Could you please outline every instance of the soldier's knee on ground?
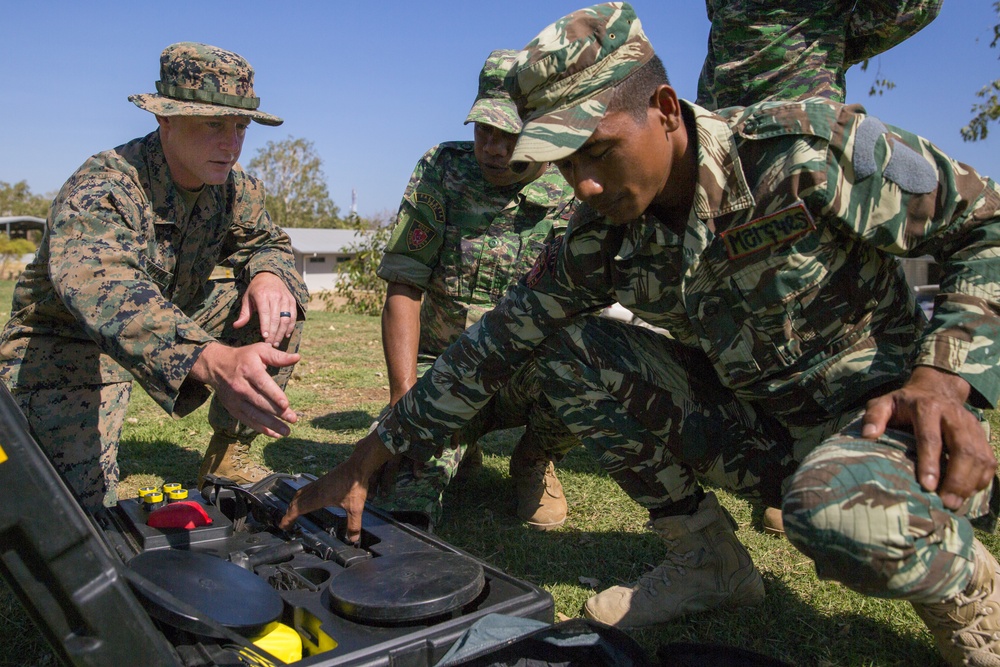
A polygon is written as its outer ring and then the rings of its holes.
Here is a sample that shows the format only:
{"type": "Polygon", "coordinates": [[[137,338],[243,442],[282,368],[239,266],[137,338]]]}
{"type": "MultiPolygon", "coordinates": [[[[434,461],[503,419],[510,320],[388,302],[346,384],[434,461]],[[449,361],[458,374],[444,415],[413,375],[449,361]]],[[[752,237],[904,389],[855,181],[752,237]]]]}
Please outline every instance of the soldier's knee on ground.
{"type": "MultiPolygon", "coordinates": [[[[921,546],[918,532],[909,529],[914,499],[922,495],[911,486],[895,489],[890,479],[902,474],[897,461],[877,456],[865,456],[843,442],[837,447],[809,455],[793,475],[783,501],[782,516],[787,537],[794,546],[815,561],[817,574],[820,578],[836,580],[861,593],[895,597],[902,595],[901,580],[896,578],[921,546]]],[[[929,516],[926,524],[934,523],[929,516]]]]}

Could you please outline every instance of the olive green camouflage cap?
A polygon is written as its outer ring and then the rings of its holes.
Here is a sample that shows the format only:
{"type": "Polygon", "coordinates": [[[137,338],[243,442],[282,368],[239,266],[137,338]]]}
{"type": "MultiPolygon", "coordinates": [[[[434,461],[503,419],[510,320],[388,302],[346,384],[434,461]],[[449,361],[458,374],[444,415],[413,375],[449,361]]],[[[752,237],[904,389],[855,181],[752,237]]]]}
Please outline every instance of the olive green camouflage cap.
{"type": "Polygon", "coordinates": [[[130,95],[128,99],[137,106],[160,116],[244,116],[262,124],[276,126],[282,123],[283,119],[257,110],[261,101],[253,91],[254,71],[247,61],[238,54],[209,45],[191,42],[181,42],[166,47],[160,55],[160,79],[155,83],[158,93],[130,95]]]}
{"type": "Polygon", "coordinates": [[[545,162],[561,159],[571,154],[586,142],[605,115],[615,86],[652,58],[654,52],[632,7],[623,1],[596,5],[569,14],[544,29],[519,54],[506,80],[506,85],[516,105],[523,123],[523,128],[510,162],[545,162]]]}
{"type": "Polygon", "coordinates": [[[504,85],[506,75],[510,70],[518,53],[516,50],[492,50],[479,75],[479,85],[477,97],[466,119],[465,124],[474,122],[487,124],[509,133],[516,134],[521,131],[521,121],[514,103],[504,85]]]}

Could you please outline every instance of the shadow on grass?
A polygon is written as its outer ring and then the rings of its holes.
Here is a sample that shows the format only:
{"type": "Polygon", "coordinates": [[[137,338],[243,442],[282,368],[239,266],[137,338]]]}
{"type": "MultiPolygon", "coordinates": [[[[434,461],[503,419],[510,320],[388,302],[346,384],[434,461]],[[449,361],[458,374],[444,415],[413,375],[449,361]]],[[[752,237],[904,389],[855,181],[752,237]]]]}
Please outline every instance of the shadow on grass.
{"type": "Polygon", "coordinates": [[[186,486],[195,484],[199,466],[203,457],[202,453],[188,448],[174,441],[159,439],[152,440],[127,438],[121,440],[118,459],[121,480],[133,475],[151,476],[181,483],[186,486]]]}
{"type": "MultiPolygon", "coordinates": [[[[796,572],[762,572],[766,589],[766,600],[756,607],[713,611],[681,617],[666,624],[630,632],[652,657],[660,645],[673,642],[713,643],[742,648],[801,666],[821,665],[900,666],[942,664],[927,634],[899,628],[893,619],[912,613],[904,603],[857,597],[857,602],[834,605],[834,612],[823,600],[813,603],[794,589],[796,572]],[[881,619],[870,617],[872,606],[885,605],[881,619]]],[[[435,533],[450,544],[471,553],[515,577],[532,582],[571,600],[568,606],[556,611],[571,617],[582,615],[582,605],[590,595],[614,585],[628,585],[663,560],[665,545],[652,531],[616,530],[580,530],[574,527],[572,498],[568,522],[560,529],[542,533],[528,528],[514,515],[515,499],[509,479],[495,468],[485,467],[477,477],[461,485],[452,484],[445,492],[444,516],[435,533]]],[[[830,583],[830,595],[853,596],[850,592],[830,583]]],[[[773,540],[775,548],[792,548],[784,541],[773,540]]],[[[763,510],[755,508],[756,521],[763,510]]]]}
{"type": "Polygon", "coordinates": [[[343,412],[334,412],[311,419],[309,423],[314,428],[334,431],[345,430],[357,430],[362,429],[366,430],[371,426],[377,415],[361,410],[352,410],[343,412]]]}

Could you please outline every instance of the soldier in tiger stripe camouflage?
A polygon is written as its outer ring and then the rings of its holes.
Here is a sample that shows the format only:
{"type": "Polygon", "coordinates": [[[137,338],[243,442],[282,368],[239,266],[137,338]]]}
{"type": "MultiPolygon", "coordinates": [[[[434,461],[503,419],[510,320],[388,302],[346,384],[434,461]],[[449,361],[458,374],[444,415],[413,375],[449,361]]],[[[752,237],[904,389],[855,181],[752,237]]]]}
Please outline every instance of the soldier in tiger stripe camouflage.
{"type": "Polygon", "coordinates": [[[430,442],[467,422],[527,355],[539,357],[542,392],[566,424],[631,498],[649,511],[651,529],[664,540],[665,559],[631,586],[613,586],[585,602],[586,616],[621,627],[644,626],[711,609],[758,604],[765,596],[763,581],[736,533],[736,524],[701,479],[782,508],[789,540],[815,561],[817,573],[867,595],[909,601],[929,628],[949,665],[1000,663],[1000,564],[974,534],[972,520],[994,519],[996,462],[981,415],[1000,400],[1000,259],[1000,186],[922,138],[867,114],[863,108],[823,100],[775,101],[713,112],[678,98],[631,5],[616,1],[579,10],[550,25],[522,50],[506,80],[524,125],[512,161],[555,162],[581,202],[564,236],[550,243],[529,276],[455,343],[357,446],[348,464],[298,491],[283,522],[315,507],[335,504],[348,510],[348,533],[359,531],[367,474],[396,452],[427,459],[430,442]],[[941,287],[930,322],[918,307],[895,256],[933,255],[942,268],[941,287]],[[616,300],[671,336],[588,315],[616,300]]]}
{"type": "Polygon", "coordinates": [[[933,21],[940,12],[941,0],[885,0],[873,3],[850,0],[706,0],[706,10],[711,23],[707,54],[699,80],[697,104],[711,110],[734,106],[743,106],[767,100],[790,100],[816,96],[839,102],[845,102],[846,72],[850,67],[884,52],[907,39],[933,21]]]}

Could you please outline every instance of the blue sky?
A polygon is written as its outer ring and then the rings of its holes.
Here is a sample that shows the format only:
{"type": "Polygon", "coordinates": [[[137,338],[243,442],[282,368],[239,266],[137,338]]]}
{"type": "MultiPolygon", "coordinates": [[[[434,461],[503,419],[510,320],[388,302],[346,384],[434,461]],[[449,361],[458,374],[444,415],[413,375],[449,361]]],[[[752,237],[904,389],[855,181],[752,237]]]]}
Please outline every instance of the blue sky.
{"type": "MultiPolygon", "coordinates": [[[[506,0],[500,3],[471,0],[337,2],[191,2],[58,2],[35,0],[5,3],[0,39],[0,182],[27,181],[34,193],[52,193],[87,156],[146,133],[156,126],[152,116],[127,102],[128,94],[154,91],[160,50],[176,41],[205,41],[243,54],[256,69],[256,88],[264,110],[286,119],[278,129],[252,125],[241,160],[246,164],[267,141],[301,137],[311,140],[323,161],[331,196],[344,213],[350,208],[352,189],[357,191],[359,214],[368,215],[396,209],[413,166],[426,149],[443,140],[471,139],[472,131],[462,124],[476,93],[478,71],[492,48],[521,48],[549,23],[585,4],[577,0],[506,0]]],[[[882,120],[923,135],[984,174],[1000,178],[1000,125],[985,142],[964,143],[959,136],[980,87],[1000,76],[1000,49],[988,48],[996,18],[991,0],[946,0],[940,17],[916,36],[882,56],[865,73],[855,67],[848,73],[848,101],[862,103],[882,120]],[[898,86],[878,99],[867,96],[876,67],[898,86]]],[[[694,99],[709,28],[703,0],[634,0],[633,5],[681,97],[694,99]]]]}

